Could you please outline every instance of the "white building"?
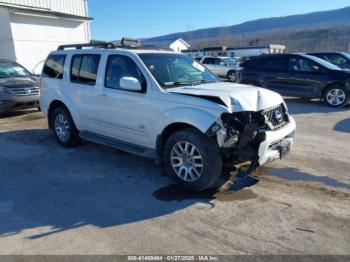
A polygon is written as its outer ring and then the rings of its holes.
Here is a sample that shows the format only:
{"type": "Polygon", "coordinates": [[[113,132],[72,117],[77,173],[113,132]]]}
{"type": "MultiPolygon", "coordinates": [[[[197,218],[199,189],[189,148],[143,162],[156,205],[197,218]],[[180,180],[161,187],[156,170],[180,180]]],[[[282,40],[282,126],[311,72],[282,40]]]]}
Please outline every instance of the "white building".
{"type": "Polygon", "coordinates": [[[189,43],[188,43],[184,40],[181,38],[177,38],[179,39],[168,41],[169,40],[164,41],[160,40],[142,40],[142,44],[148,46],[154,46],[160,48],[169,49],[179,53],[184,52],[190,48],[191,47],[189,43]]]}
{"type": "Polygon", "coordinates": [[[178,39],[170,44],[169,46],[170,48],[171,49],[176,52],[180,53],[184,51],[189,49],[191,46],[186,41],[181,38],[178,39]]]}
{"type": "Polygon", "coordinates": [[[223,47],[210,47],[198,50],[184,50],[183,53],[187,53],[193,57],[212,56],[218,56],[241,57],[248,57],[257,56],[265,54],[281,54],[285,52],[286,46],[282,45],[270,44],[271,45],[259,46],[253,46],[233,48],[223,47]]]}
{"type": "Polygon", "coordinates": [[[44,60],[49,52],[56,49],[60,44],[69,44],[87,42],[91,40],[90,28],[89,21],[92,20],[88,16],[87,0],[0,0],[0,58],[14,60],[23,65],[29,70],[34,73],[41,72],[41,68],[44,60]]]}

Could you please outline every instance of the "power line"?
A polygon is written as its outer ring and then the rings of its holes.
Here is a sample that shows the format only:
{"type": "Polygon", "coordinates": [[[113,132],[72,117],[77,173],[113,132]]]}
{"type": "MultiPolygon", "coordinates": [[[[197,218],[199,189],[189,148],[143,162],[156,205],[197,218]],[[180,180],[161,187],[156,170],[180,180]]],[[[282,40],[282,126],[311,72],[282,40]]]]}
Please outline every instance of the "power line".
{"type": "Polygon", "coordinates": [[[163,34],[164,33],[161,29],[154,27],[150,25],[142,24],[138,23],[133,20],[131,20],[119,17],[115,15],[114,14],[96,7],[92,5],[89,2],[89,7],[94,10],[98,12],[116,20],[139,26],[146,28],[151,29],[154,31],[156,31],[163,34]]]}

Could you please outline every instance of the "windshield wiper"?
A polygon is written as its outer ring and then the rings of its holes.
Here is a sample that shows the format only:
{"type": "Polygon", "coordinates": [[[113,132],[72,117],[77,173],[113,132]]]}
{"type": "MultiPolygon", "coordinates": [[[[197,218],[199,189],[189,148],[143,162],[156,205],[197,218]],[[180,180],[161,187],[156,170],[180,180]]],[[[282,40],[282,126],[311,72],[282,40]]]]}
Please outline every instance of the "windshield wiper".
{"type": "Polygon", "coordinates": [[[191,86],[203,84],[212,83],[219,82],[215,80],[199,80],[197,81],[180,82],[172,82],[164,83],[164,86],[167,87],[174,87],[190,85],[191,86]]]}

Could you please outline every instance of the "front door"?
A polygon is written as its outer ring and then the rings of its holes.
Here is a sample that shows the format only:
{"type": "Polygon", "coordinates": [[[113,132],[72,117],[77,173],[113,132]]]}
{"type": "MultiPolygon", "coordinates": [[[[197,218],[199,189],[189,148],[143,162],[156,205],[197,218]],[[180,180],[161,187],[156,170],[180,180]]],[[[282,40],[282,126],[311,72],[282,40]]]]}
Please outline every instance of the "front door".
{"type": "Polygon", "coordinates": [[[147,98],[147,83],[142,73],[137,65],[132,58],[124,55],[110,55],[107,59],[104,82],[100,89],[98,100],[98,118],[100,129],[100,133],[110,137],[134,144],[147,146],[149,141],[149,134],[147,129],[147,125],[149,101],[147,98]],[[133,77],[138,79],[143,87],[143,91],[137,92],[122,90],[120,86],[120,79],[123,77],[133,77]]]}
{"type": "Polygon", "coordinates": [[[310,98],[314,98],[319,97],[322,85],[328,78],[327,74],[326,69],[312,61],[306,58],[300,57],[293,57],[289,59],[290,80],[289,78],[288,91],[289,95],[293,96],[310,98]]]}

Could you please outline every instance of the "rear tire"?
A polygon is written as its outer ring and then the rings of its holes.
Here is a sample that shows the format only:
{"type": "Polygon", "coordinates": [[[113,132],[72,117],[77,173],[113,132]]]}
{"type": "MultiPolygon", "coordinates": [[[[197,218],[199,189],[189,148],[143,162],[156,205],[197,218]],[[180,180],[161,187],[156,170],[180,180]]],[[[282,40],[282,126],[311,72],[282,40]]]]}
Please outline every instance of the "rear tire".
{"type": "Polygon", "coordinates": [[[348,103],[349,99],[349,93],[347,89],[345,87],[337,85],[334,85],[329,87],[325,90],[323,98],[325,103],[330,107],[339,108],[345,107],[348,103]]]}
{"type": "Polygon", "coordinates": [[[54,110],[51,115],[50,120],[51,126],[55,137],[57,141],[61,146],[66,147],[68,148],[77,146],[80,142],[79,133],[70,114],[67,109],[63,107],[59,107],[54,110]]]}
{"type": "Polygon", "coordinates": [[[179,184],[185,188],[194,191],[203,191],[209,188],[212,183],[217,180],[221,173],[223,164],[220,151],[215,141],[206,136],[196,129],[187,128],[176,132],[169,137],[166,143],[164,151],[164,166],[165,172],[179,184]]]}

